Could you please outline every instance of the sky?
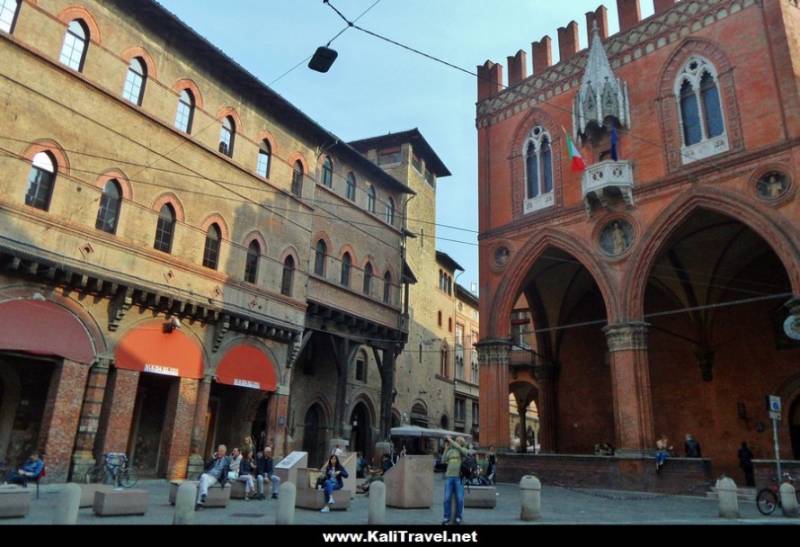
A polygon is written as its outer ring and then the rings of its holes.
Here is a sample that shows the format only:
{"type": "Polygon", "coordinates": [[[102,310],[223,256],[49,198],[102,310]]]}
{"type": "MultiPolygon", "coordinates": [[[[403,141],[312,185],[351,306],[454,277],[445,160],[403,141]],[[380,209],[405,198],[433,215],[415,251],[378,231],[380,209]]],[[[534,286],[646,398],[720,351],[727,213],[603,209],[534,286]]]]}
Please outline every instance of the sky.
{"type": "MultiPolygon", "coordinates": [[[[418,128],[453,174],[439,180],[437,187],[437,221],[441,226],[437,227],[437,248],[452,256],[466,270],[456,280],[469,289],[478,282],[477,132],[475,128],[476,78],[351,28],[330,44],[340,55],[328,74],[310,71],[305,63],[285,74],[347,26],[331,8],[319,0],[159,0],[168,9],[332,133],[347,141],[418,128]]],[[[505,64],[507,58],[522,49],[528,52],[528,74],[531,70],[531,43],[548,34],[553,41],[553,62],[558,62],[557,29],[573,20],[579,23],[581,48],[588,46],[584,14],[600,6],[600,0],[381,0],[358,21],[358,25],[473,72],[488,59],[505,64]]],[[[351,21],[374,4],[376,0],[330,0],[351,21]]],[[[607,0],[610,34],[618,31],[616,1],[607,0]]],[[[643,18],[653,14],[652,0],[640,0],[643,18]]]]}

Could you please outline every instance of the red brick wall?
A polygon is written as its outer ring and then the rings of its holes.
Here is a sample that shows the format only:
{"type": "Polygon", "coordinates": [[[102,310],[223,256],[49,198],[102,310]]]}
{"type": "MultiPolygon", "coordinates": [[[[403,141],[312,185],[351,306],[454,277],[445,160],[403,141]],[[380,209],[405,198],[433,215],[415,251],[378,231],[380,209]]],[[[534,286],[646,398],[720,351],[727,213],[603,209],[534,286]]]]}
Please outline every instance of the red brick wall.
{"type": "Polygon", "coordinates": [[[179,384],[170,391],[170,398],[168,406],[167,426],[164,431],[169,433],[166,455],[167,467],[166,473],[168,480],[185,479],[188,465],[192,427],[197,399],[199,383],[196,379],[181,378],[179,384]]]}
{"type": "Polygon", "coordinates": [[[102,438],[97,441],[101,453],[118,452],[128,453],[128,444],[136,399],[140,373],[136,371],[114,368],[110,373],[108,384],[108,389],[101,418],[101,428],[102,438]]]}
{"type": "Polygon", "coordinates": [[[51,482],[63,482],[67,480],[76,437],[89,366],[71,361],[65,359],[52,376],[43,418],[40,446],[45,455],[45,461],[47,468],[47,479],[51,482]]]}
{"type": "Polygon", "coordinates": [[[542,482],[543,490],[550,486],[562,486],[574,488],[597,488],[683,494],[703,495],[710,487],[712,478],[709,461],[702,459],[689,459],[673,458],[668,460],[660,473],[656,474],[654,458],[624,458],[596,456],[497,454],[497,482],[518,483],[523,475],[534,475],[542,482]]]}

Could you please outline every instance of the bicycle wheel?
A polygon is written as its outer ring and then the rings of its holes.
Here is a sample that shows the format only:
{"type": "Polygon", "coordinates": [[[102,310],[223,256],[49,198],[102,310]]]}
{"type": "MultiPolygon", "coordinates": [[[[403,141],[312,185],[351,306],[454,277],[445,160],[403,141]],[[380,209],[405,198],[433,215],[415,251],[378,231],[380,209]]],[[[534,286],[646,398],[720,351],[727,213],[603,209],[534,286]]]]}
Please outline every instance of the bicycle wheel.
{"type": "Polygon", "coordinates": [[[763,515],[768,516],[774,512],[778,505],[778,499],[775,493],[768,489],[763,489],[758,494],[756,500],[757,508],[763,515]]]}
{"type": "Polygon", "coordinates": [[[84,479],[86,484],[98,484],[103,482],[105,478],[105,470],[104,466],[94,466],[87,471],[84,479]]]}
{"type": "Polygon", "coordinates": [[[138,481],[138,477],[135,471],[131,468],[127,468],[120,471],[120,485],[125,488],[131,488],[135,486],[138,481]]]}

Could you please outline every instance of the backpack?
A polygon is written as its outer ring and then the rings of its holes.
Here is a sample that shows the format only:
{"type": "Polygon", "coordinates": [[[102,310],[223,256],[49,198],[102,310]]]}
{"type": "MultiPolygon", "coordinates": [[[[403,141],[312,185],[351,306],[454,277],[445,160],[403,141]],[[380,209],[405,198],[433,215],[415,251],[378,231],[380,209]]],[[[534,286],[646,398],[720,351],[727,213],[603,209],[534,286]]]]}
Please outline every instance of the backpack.
{"type": "Polygon", "coordinates": [[[463,480],[469,480],[475,475],[475,471],[478,467],[474,455],[467,455],[462,461],[460,469],[460,478],[463,480]]]}

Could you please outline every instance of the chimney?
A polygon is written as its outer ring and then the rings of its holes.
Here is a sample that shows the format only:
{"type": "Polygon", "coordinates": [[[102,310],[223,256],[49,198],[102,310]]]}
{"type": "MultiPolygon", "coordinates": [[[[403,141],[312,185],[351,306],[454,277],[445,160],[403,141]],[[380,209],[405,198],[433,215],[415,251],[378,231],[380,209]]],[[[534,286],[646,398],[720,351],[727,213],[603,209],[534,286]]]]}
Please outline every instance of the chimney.
{"type": "Polygon", "coordinates": [[[639,0],[617,0],[617,4],[619,19],[620,32],[624,32],[637,25],[641,19],[641,14],[639,0]]]}
{"type": "Polygon", "coordinates": [[[478,101],[483,100],[499,93],[502,88],[503,74],[503,70],[502,65],[496,64],[489,60],[482,65],[477,67],[478,81],[478,101]]]}
{"type": "Polygon", "coordinates": [[[560,56],[560,62],[566,61],[579,51],[579,43],[578,26],[575,21],[571,21],[566,27],[562,27],[558,29],[559,50],[560,56]]]}
{"type": "Polygon", "coordinates": [[[598,28],[599,33],[602,40],[608,39],[608,12],[606,6],[600,6],[593,12],[587,12],[586,15],[588,42],[590,47],[593,36],[594,23],[596,23],[598,28]]]}
{"type": "Polygon", "coordinates": [[[654,10],[655,14],[659,14],[664,12],[672,8],[675,4],[675,0],[654,0],[654,10]]]}
{"type": "Polygon", "coordinates": [[[535,74],[540,74],[552,65],[552,53],[551,40],[549,36],[545,36],[538,42],[532,42],[533,72],[535,74]]]}
{"type": "Polygon", "coordinates": [[[507,57],[508,73],[509,86],[512,86],[524,80],[527,76],[527,55],[525,51],[519,50],[513,57],[511,56],[507,57]]]}

